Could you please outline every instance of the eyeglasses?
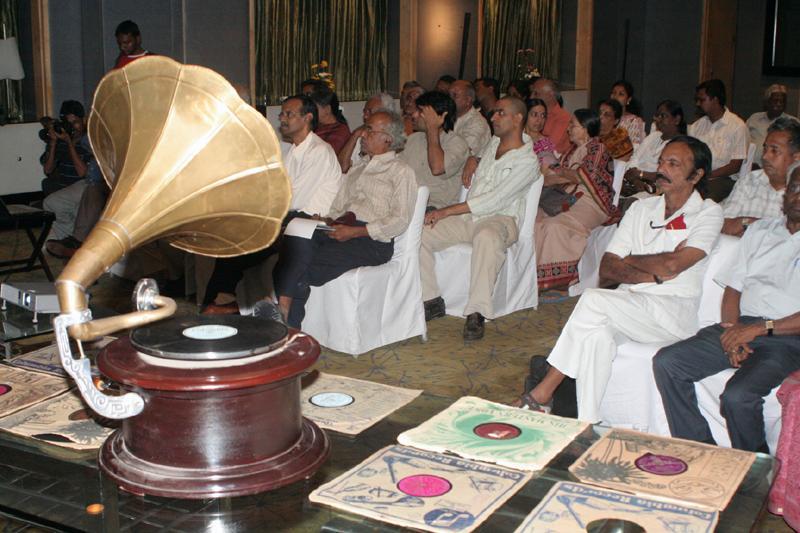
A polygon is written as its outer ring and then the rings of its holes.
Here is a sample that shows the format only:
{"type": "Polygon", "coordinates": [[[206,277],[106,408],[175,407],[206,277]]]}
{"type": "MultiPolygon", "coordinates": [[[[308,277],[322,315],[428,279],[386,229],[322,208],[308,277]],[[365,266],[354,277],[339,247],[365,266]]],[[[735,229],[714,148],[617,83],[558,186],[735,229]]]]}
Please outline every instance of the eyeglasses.
{"type": "Polygon", "coordinates": [[[302,115],[301,113],[292,111],[280,111],[278,115],[279,118],[284,118],[301,117],[302,115]]]}

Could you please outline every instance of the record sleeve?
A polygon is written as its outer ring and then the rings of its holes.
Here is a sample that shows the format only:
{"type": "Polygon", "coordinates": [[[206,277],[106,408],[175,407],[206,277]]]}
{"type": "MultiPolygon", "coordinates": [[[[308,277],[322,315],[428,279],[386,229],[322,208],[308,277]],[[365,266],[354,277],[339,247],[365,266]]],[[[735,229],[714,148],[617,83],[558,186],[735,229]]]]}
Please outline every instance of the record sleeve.
{"type": "Polygon", "coordinates": [[[400,526],[436,532],[469,532],[477,527],[530,480],[533,474],[396,445],[392,445],[382,449],[349,471],[313,491],[309,497],[310,501],[400,526]]]}
{"type": "Polygon", "coordinates": [[[398,443],[432,451],[453,453],[465,458],[494,463],[508,467],[524,470],[540,470],[590,424],[585,422],[521,409],[473,397],[463,397],[449,407],[417,427],[402,433],[398,437],[398,443]]]}
{"type": "Polygon", "coordinates": [[[637,524],[645,531],[656,532],[709,533],[713,532],[719,517],[717,511],[705,511],[690,507],[627,494],[607,489],[569,482],[559,482],[554,485],[545,497],[513,533],[532,533],[537,532],[570,533],[578,531],[588,531],[593,522],[608,520],[623,520],[637,524]]]}
{"type": "Polygon", "coordinates": [[[754,453],[686,440],[663,437],[627,430],[613,429],[594,444],[569,468],[570,472],[583,482],[657,499],[679,503],[711,511],[724,509],[738,488],[756,458],[754,453]]]}
{"type": "Polygon", "coordinates": [[[71,382],[64,378],[36,372],[19,369],[4,365],[0,365],[0,418],[14,412],[66,391],[71,386],[71,382]]]}

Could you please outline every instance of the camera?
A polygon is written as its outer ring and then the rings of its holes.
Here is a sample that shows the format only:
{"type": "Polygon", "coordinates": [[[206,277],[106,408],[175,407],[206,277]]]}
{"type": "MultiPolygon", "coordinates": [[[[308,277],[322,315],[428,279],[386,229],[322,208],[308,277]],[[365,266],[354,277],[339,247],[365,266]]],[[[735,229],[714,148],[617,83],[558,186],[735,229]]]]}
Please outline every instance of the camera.
{"type": "Polygon", "coordinates": [[[49,128],[52,127],[56,133],[66,132],[70,137],[73,133],[72,125],[68,121],[61,119],[55,119],[45,116],[39,120],[43,127],[38,133],[40,139],[44,142],[49,142],[49,128]]]}

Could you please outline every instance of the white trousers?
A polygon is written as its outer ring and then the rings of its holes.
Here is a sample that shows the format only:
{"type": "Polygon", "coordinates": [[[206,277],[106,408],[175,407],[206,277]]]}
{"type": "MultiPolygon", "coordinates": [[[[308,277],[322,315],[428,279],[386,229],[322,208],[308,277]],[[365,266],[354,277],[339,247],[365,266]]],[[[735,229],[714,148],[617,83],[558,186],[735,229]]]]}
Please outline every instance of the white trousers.
{"type": "Polygon", "coordinates": [[[566,375],[576,379],[578,414],[579,419],[594,423],[599,421],[599,408],[610,376],[612,362],[616,355],[618,345],[628,340],[643,343],[676,342],[694,334],[698,330],[697,311],[697,299],[633,292],[627,289],[610,290],[591,288],[584,292],[564,328],[548,358],[550,364],[566,375]]]}
{"type": "Polygon", "coordinates": [[[83,193],[89,183],[86,179],[82,179],[45,197],[42,208],[55,214],[55,220],[52,226],[49,238],[54,239],[63,239],[73,234],[76,217],[83,193]]]}
{"type": "Polygon", "coordinates": [[[441,250],[460,243],[471,243],[470,276],[469,298],[463,312],[465,316],[477,312],[488,318],[494,318],[492,295],[498,274],[505,261],[507,248],[518,240],[518,230],[514,218],[502,215],[489,216],[473,222],[470,215],[459,215],[446,218],[440,221],[432,228],[427,226],[423,229],[420,252],[420,264],[423,300],[426,301],[442,295],[436,279],[434,252],[441,250]]]}

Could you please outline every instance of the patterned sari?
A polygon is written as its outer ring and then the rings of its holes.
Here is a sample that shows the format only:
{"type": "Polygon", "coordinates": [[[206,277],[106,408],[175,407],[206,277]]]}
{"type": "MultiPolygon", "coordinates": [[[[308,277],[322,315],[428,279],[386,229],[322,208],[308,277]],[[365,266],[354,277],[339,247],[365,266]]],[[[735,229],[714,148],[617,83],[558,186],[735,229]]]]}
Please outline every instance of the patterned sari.
{"type": "Polygon", "coordinates": [[[614,192],[613,187],[613,160],[601,141],[597,138],[592,138],[581,147],[574,147],[561,158],[561,165],[577,170],[580,180],[575,194],[579,199],[569,209],[553,217],[548,216],[540,208],[534,230],[537,259],[537,273],[539,288],[544,289],[565,286],[577,279],[577,264],[585,248],[588,237],[594,228],[617,218],[617,210],[613,205],[614,192]]]}

